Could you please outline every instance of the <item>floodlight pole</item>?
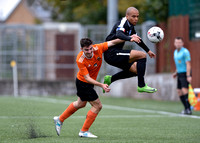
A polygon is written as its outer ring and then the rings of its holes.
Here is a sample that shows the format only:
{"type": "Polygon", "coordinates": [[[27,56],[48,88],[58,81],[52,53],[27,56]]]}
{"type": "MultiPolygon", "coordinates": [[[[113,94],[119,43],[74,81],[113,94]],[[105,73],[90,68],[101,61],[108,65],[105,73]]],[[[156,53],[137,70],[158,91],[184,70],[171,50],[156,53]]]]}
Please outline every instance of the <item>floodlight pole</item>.
{"type": "Polygon", "coordinates": [[[108,0],[107,3],[107,33],[109,34],[112,29],[112,28],[117,21],[118,19],[118,0],[108,0]]]}
{"type": "Polygon", "coordinates": [[[14,97],[18,97],[18,81],[17,74],[18,76],[17,71],[17,65],[15,61],[13,59],[13,62],[12,60],[10,64],[13,70],[13,83],[14,93],[14,97]]]}
{"type": "MultiPolygon", "coordinates": [[[[118,20],[118,0],[107,0],[107,36],[110,33],[114,25],[118,20]]],[[[107,69],[104,71],[106,71],[110,74],[115,74],[113,73],[119,72],[119,69],[115,67],[112,66],[112,67],[109,65],[106,66],[107,69]]]]}

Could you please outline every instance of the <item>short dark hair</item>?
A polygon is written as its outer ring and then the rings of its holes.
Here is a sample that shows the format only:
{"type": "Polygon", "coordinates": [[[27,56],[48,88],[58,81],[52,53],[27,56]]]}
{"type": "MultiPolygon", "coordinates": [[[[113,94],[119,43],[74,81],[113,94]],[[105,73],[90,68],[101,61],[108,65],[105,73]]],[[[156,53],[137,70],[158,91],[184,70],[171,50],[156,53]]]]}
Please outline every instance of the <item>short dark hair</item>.
{"type": "Polygon", "coordinates": [[[178,36],[179,37],[177,37],[174,39],[181,40],[183,41],[183,38],[178,36]]]}
{"type": "Polygon", "coordinates": [[[82,38],[80,41],[81,48],[86,47],[88,47],[93,44],[93,41],[91,39],[87,38],[82,38]]]}

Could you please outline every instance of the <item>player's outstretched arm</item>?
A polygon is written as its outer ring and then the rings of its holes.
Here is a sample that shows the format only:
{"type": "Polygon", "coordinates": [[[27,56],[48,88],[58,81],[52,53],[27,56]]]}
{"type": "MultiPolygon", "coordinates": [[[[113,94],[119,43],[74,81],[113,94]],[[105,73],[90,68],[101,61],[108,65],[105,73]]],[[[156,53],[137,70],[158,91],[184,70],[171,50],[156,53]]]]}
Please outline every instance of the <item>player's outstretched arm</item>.
{"type": "Polygon", "coordinates": [[[131,40],[131,37],[126,35],[123,30],[122,28],[122,30],[118,30],[116,33],[116,37],[122,40],[129,41],[131,40]]]}
{"type": "Polygon", "coordinates": [[[84,76],[85,80],[89,83],[100,87],[106,91],[104,92],[109,92],[111,90],[107,84],[104,84],[97,81],[93,79],[88,75],[90,74],[88,74],[84,76]]]}
{"type": "Polygon", "coordinates": [[[120,43],[125,42],[124,40],[118,39],[114,39],[116,40],[107,41],[108,45],[108,47],[110,47],[120,43]]]}

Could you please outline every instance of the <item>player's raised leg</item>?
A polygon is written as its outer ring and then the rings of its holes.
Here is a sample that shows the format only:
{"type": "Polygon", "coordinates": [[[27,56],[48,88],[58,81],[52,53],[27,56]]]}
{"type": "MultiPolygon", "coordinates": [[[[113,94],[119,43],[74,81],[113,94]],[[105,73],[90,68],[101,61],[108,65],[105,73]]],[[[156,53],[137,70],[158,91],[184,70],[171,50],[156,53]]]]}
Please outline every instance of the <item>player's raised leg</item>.
{"type": "MultiPolygon", "coordinates": [[[[115,80],[130,78],[136,76],[137,76],[137,74],[129,71],[128,70],[125,70],[121,71],[113,75],[114,76],[108,75],[104,76],[104,84],[106,84],[110,85],[111,83],[117,81],[115,80]]],[[[104,89],[103,92],[104,93],[105,93],[104,89]]]]}
{"type": "MultiPolygon", "coordinates": [[[[135,64],[135,61],[141,58],[143,58],[147,55],[145,53],[141,51],[131,50],[118,50],[115,55],[117,55],[117,57],[111,58],[112,60],[110,64],[112,65],[120,68],[124,70],[117,73],[112,76],[108,75],[104,76],[104,83],[109,85],[113,82],[122,79],[124,79],[132,77],[137,76],[136,71],[136,67],[134,71],[129,71],[129,67],[130,68],[132,64],[135,64]]],[[[106,60],[110,59],[106,57],[105,60],[106,60]]]]}
{"type": "Polygon", "coordinates": [[[126,70],[122,70],[124,71],[121,71],[113,75],[114,76],[108,75],[104,76],[104,83],[110,85],[111,83],[116,81],[120,79],[124,79],[129,78],[136,76],[137,76],[137,74],[126,70]]]}
{"type": "MultiPolygon", "coordinates": [[[[138,92],[140,92],[153,93],[157,91],[157,89],[150,87],[146,84],[145,83],[144,77],[146,68],[146,53],[145,56],[141,52],[141,56],[142,54],[144,58],[140,59],[137,60],[136,65],[134,64],[131,66],[130,71],[134,73],[137,72],[138,80],[138,89],[137,87],[138,92]]],[[[131,51],[131,53],[130,57],[134,57],[134,53],[135,55],[134,51],[131,51]]]]}
{"type": "Polygon", "coordinates": [[[120,79],[130,78],[131,77],[138,76],[138,89],[137,87],[138,92],[142,92],[153,93],[157,91],[157,89],[149,87],[145,82],[144,78],[146,67],[146,53],[142,52],[143,51],[131,50],[130,52],[129,59],[128,63],[133,63],[130,68],[129,71],[125,70],[122,71],[112,76],[108,75],[107,74],[104,78],[104,83],[109,85],[113,82],[120,79]]]}
{"type": "Polygon", "coordinates": [[[129,63],[135,62],[141,59],[147,58],[146,57],[146,53],[141,51],[133,50],[131,50],[130,53],[129,59],[129,63]]]}

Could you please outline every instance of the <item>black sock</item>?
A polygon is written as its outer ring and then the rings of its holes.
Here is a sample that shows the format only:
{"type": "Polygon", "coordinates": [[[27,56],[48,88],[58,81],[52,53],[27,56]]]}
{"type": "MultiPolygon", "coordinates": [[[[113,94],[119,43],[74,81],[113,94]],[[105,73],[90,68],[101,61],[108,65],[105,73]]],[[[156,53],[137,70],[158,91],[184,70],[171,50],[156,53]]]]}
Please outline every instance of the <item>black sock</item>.
{"type": "Polygon", "coordinates": [[[138,86],[140,87],[144,87],[145,85],[144,76],[146,68],[146,58],[142,58],[144,59],[139,59],[137,62],[137,68],[138,82],[138,86]]]}
{"type": "Polygon", "coordinates": [[[180,95],[182,96],[179,96],[182,103],[185,109],[187,109],[187,106],[186,99],[185,95],[180,95]]]}
{"type": "Polygon", "coordinates": [[[188,109],[190,110],[190,104],[188,98],[188,94],[186,94],[182,96],[186,96],[185,97],[187,108],[188,109]]]}
{"type": "Polygon", "coordinates": [[[111,79],[111,83],[117,80],[122,79],[133,77],[138,75],[135,73],[133,73],[129,71],[123,71],[125,70],[122,71],[117,73],[113,75],[111,79]]]}

